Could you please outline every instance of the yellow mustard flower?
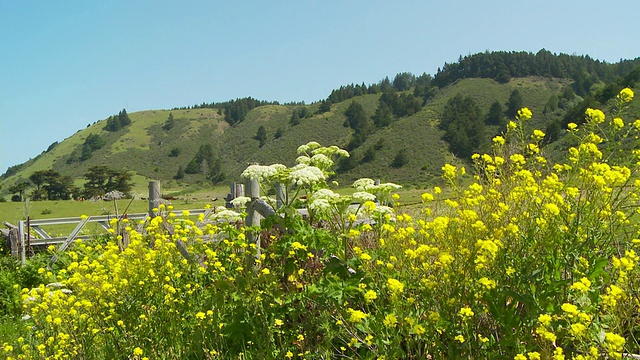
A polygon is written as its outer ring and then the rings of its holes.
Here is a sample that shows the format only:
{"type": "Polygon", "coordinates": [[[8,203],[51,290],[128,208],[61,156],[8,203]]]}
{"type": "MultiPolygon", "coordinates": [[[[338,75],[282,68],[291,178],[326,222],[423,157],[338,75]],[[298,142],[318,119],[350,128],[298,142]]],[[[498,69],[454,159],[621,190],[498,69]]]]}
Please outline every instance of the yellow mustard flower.
{"type": "Polygon", "coordinates": [[[404,288],[404,284],[398,280],[393,278],[389,278],[387,281],[387,286],[391,292],[395,295],[403,292],[404,288]]]}
{"type": "Polygon", "coordinates": [[[517,119],[520,120],[527,120],[531,119],[532,115],[532,112],[526,107],[524,107],[519,110],[518,109],[517,119]]]}
{"type": "Polygon", "coordinates": [[[633,90],[632,90],[629,88],[625,88],[621,90],[617,96],[618,99],[623,102],[629,102],[633,100],[634,94],[633,90]]]}

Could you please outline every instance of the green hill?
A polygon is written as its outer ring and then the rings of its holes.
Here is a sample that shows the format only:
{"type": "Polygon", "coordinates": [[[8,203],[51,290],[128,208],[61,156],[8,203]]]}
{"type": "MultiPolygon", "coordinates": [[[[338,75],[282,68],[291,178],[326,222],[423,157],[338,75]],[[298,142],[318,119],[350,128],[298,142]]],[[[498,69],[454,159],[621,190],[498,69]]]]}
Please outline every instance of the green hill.
{"type": "MultiPolygon", "coordinates": [[[[0,179],[4,198],[11,195],[8,190],[11,185],[27,180],[35,171],[53,169],[63,175],[71,176],[79,188],[84,182],[84,175],[92,166],[101,165],[132,174],[135,194],[144,195],[149,180],[162,180],[164,193],[186,193],[214,186],[204,174],[214,164],[219,164],[224,177],[222,184],[240,180],[240,174],[249,163],[294,163],[298,146],[313,140],[325,145],[337,145],[345,148],[353,144],[354,134],[363,133],[362,139],[351,152],[352,158],[342,165],[335,178],[344,185],[360,177],[371,177],[412,186],[423,186],[439,177],[441,165],[454,158],[448,143],[443,140],[444,131],[438,126],[446,105],[458,94],[472,99],[484,117],[496,101],[505,109],[514,90],[519,92],[523,106],[529,107],[534,113],[534,126],[544,130],[554,126],[559,129],[573,112],[581,116],[577,109],[588,101],[605,101],[622,86],[637,80],[638,73],[627,60],[614,67],[582,57],[575,60],[579,64],[594,64],[587,73],[593,91],[581,97],[575,95],[577,71],[567,72],[567,77],[535,76],[516,77],[511,75],[531,75],[541,72],[533,66],[539,55],[524,56],[520,54],[491,53],[466,57],[455,64],[448,64],[433,78],[426,74],[419,77],[406,73],[398,74],[392,83],[388,78],[371,86],[350,85],[333,91],[327,99],[311,105],[266,103],[249,98],[217,104],[204,104],[182,109],[144,111],[128,114],[131,122],[116,131],[107,131],[106,126],[109,119],[103,119],[52,146],[34,159],[9,169],[0,179]],[[478,63],[497,58],[505,64],[505,57],[514,61],[531,61],[529,74],[520,67],[505,76],[503,67],[495,67],[494,71],[473,72],[478,63]],[[410,110],[392,116],[387,125],[374,125],[380,103],[394,97],[410,110]],[[345,112],[353,102],[360,103],[364,121],[362,129],[350,125],[345,112]],[[196,173],[174,179],[181,167],[184,171],[203,150],[209,161],[191,164],[196,173]],[[255,138],[261,126],[266,134],[263,145],[255,138]],[[303,115],[295,126],[291,121],[294,113],[303,115]],[[87,139],[97,141],[95,148],[89,146],[87,139]]],[[[486,124],[484,138],[489,139],[502,130],[498,125],[486,124]]],[[[568,64],[566,56],[553,58],[568,64]]]]}
{"type": "MultiPolygon", "coordinates": [[[[202,144],[210,144],[216,157],[221,159],[223,171],[229,181],[238,180],[240,174],[249,163],[294,163],[298,146],[309,141],[346,146],[351,136],[352,130],[343,126],[346,109],[352,101],[360,102],[368,116],[373,116],[381,94],[366,94],[332,105],[330,111],[302,119],[299,125],[293,126],[289,124],[293,111],[300,106],[282,105],[266,105],[251,110],[243,121],[232,127],[218,113],[217,109],[153,110],[130,113],[131,124],[116,132],[104,131],[105,120],[99,121],[64,140],[50,150],[24,164],[18,172],[2,180],[3,188],[25,179],[34,171],[52,168],[64,175],[70,175],[80,183],[85,172],[92,166],[105,165],[115,169],[128,171],[135,175],[133,179],[143,187],[149,179],[163,179],[166,188],[175,188],[178,181],[172,179],[180,166],[186,166],[202,144]],[[69,161],[74,152],[78,152],[89,134],[99,134],[107,143],[84,161],[69,161]],[[268,141],[261,148],[254,138],[260,126],[265,126],[268,141]],[[168,130],[162,128],[171,113],[175,120],[175,126],[168,130]],[[282,128],[282,136],[274,138],[277,130],[282,128]],[[171,156],[172,149],[177,156],[171,156]]],[[[397,119],[388,126],[377,130],[370,135],[363,145],[352,151],[352,155],[358,162],[367,148],[379,144],[373,161],[356,165],[354,169],[338,175],[338,179],[349,181],[359,177],[377,177],[402,183],[423,183],[438,175],[440,166],[451,157],[437,127],[441,112],[448,99],[458,93],[471,96],[485,112],[495,100],[505,103],[513,89],[520,89],[525,103],[538,115],[550,96],[561,91],[567,81],[529,78],[524,78],[501,84],[489,79],[464,79],[438,91],[431,101],[418,112],[410,116],[397,119]],[[389,168],[393,158],[402,148],[410,152],[409,164],[397,169],[389,168]]],[[[203,185],[207,182],[203,174],[187,175],[179,182],[192,185],[203,185]]],[[[318,105],[309,105],[310,111],[315,111],[318,105]]]]}

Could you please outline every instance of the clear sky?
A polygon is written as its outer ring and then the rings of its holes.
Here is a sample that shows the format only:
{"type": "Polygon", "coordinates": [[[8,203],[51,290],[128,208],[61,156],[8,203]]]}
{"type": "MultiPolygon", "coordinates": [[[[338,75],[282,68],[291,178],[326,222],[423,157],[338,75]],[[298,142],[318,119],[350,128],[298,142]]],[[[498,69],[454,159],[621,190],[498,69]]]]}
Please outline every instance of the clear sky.
{"type": "Polygon", "coordinates": [[[149,109],[164,109],[213,101],[218,102],[249,96],[263,100],[286,102],[297,101],[313,102],[326,98],[331,90],[350,83],[373,83],[401,72],[434,74],[446,62],[455,62],[459,56],[486,51],[537,51],[544,48],[552,52],[582,55],[609,62],[640,57],[640,33],[637,29],[640,0],[603,1],[583,0],[490,0],[480,1],[416,0],[230,1],[124,1],[28,1],[0,0],[0,173],[39,154],[55,141],[61,141],[90,124],[126,108],[129,113],[149,109]]]}

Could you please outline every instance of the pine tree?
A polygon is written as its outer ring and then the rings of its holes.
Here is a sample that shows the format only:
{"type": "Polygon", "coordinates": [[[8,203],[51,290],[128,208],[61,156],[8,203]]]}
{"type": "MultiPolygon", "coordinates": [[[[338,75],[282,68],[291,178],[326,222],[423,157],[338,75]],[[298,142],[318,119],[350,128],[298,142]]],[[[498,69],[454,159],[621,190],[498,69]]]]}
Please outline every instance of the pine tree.
{"type": "Polygon", "coordinates": [[[257,140],[260,142],[259,147],[261,147],[266,143],[267,137],[267,133],[265,127],[261,125],[258,129],[255,138],[257,140]]]}
{"type": "Polygon", "coordinates": [[[471,97],[466,97],[459,94],[450,99],[444,109],[439,127],[446,132],[442,138],[449,143],[450,151],[460,157],[466,158],[471,156],[472,152],[482,150],[486,145],[484,121],[479,107],[471,97]]]}
{"type": "Polygon", "coordinates": [[[297,109],[294,109],[293,113],[290,120],[290,124],[293,126],[300,124],[300,117],[298,113],[297,109]]]}
{"type": "Polygon", "coordinates": [[[165,123],[162,127],[165,131],[168,131],[172,129],[175,125],[175,120],[172,114],[173,113],[170,113],[165,123]]]}
{"type": "Polygon", "coordinates": [[[516,117],[518,112],[523,106],[523,99],[518,89],[512,90],[512,92],[506,105],[507,108],[505,114],[507,118],[512,119],[516,117]]]}
{"type": "Polygon", "coordinates": [[[496,101],[491,105],[489,110],[485,119],[485,124],[490,125],[496,125],[502,128],[506,125],[506,119],[504,115],[504,110],[500,102],[496,101]]]}
{"type": "Polygon", "coordinates": [[[179,180],[179,179],[183,179],[185,175],[185,172],[182,166],[183,165],[180,165],[176,174],[174,177],[174,179],[179,180]]]}
{"type": "Polygon", "coordinates": [[[391,164],[392,168],[399,168],[409,163],[410,159],[408,153],[406,149],[402,149],[398,151],[391,164]]]}

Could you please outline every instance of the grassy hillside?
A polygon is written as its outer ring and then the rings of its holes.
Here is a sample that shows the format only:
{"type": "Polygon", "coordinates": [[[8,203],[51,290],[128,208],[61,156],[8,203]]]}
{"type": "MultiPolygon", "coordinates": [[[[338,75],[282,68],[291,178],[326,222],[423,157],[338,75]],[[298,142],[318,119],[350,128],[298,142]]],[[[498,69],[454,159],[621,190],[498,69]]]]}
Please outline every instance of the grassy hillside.
{"type": "MultiPolygon", "coordinates": [[[[232,127],[224,121],[224,117],[214,108],[179,110],[151,110],[128,114],[133,122],[115,133],[104,130],[106,120],[99,121],[64,140],[50,150],[29,161],[15,174],[2,180],[3,191],[16,182],[27,179],[34,171],[52,168],[64,175],[73,176],[77,185],[82,186],[84,173],[92,166],[105,165],[118,170],[126,170],[134,174],[135,193],[144,195],[149,179],[162,179],[164,193],[185,193],[213,187],[202,174],[187,175],[179,181],[173,179],[180,166],[185,167],[203,144],[210,144],[216,158],[220,158],[226,178],[225,182],[238,181],[240,172],[250,163],[277,163],[292,164],[296,157],[295,151],[299,145],[313,140],[327,145],[332,144],[345,147],[351,138],[353,130],[344,126],[346,109],[354,100],[362,105],[367,116],[375,114],[381,94],[367,94],[334,104],[328,112],[315,115],[318,105],[306,105],[313,116],[301,119],[300,124],[293,126],[289,123],[293,111],[301,107],[292,105],[264,105],[251,110],[243,121],[232,127]],[[107,144],[85,161],[68,160],[79,153],[83,143],[89,134],[99,134],[107,144]],[[255,136],[260,126],[264,126],[267,132],[267,142],[261,147],[255,136]],[[171,112],[176,124],[169,131],[162,128],[171,112]],[[282,134],[276,140],[275,135],[279,128],[282,134]]],[[[444,107],[449,99],[458,94],[472,97],[485,113],[495,100],[505,105],[513,89],[519,89],[525,105],[531,108],[539,121],[544,122],[541,111],[551,95],[559,95],[570,81],[559,79],[537,78],[516,78],[503,85],[491,79],[462,79],[444,88],[435,90],[435,94],[421,110],[411,116],[398,118],[389,126],[375,130],[361,146],[352,151],[356,167],[337,176],[338,181],[347,184],[358,177],[375,177],[408,185],[421,186],[439,176],[441,165],[452,158],[437,126],[444,107]],[[409,163],[399,168],[390,167],[391,162],[403,148],[410,155],[409,163]],[[364,151],[375,146],[375,157],[369,162],[363,161],[364,151]]],[[[490,128],[487,137],[499,130],[490,128]]]]}

